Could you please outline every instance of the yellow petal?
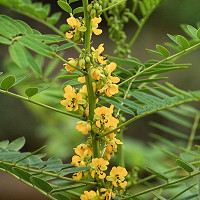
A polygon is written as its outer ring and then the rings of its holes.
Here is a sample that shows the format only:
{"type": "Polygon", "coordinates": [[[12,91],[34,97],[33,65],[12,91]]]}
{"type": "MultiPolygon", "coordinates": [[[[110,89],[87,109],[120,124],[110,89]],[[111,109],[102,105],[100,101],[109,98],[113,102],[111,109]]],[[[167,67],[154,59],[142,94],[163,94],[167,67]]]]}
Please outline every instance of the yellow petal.
{"type": "Polygon", "coordinates": [[[74,38],[73,37],[73,32],[69,31],[70,32],[66,32],[65,35],[68,39],[74,38]]]}
{"type": "Polygon", "coordinates": [[[102,30],[100,29],[93,29],[94,34],[96,35],[100,35],[102,32],[102,30]]]}
{"type": "Polygon", "coordinates": [[[92,23],[93,25],[98,24],[102,21],[102,18],[101,17],[97,18],[96,17],[92,19],[92,23]]]}
{"type": "Polygon", "coordinates": [[[71,17],[67,19],[67,23],[71,26],[73,27],[77,26],[77,20],[73,17],[71,17]]]}

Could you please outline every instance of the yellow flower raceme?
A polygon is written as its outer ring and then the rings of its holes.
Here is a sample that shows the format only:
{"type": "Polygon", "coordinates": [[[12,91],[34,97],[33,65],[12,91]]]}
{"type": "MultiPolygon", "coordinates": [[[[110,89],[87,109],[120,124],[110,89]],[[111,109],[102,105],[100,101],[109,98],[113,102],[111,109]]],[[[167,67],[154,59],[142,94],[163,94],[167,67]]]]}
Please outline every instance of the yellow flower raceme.
{"type": "Polygon", "coordinates": [[[112,189],[101,188],[100,191],[101,192],[103,193],[104,191],[104,194],[100,196],[100,200],[110,200],[116,197],[116,195],[112,190],[112,189]]]}
{"type": "Polygon", "coordinates": [[[62,100],[61,103],[63,106],[66,106],[66,108],[68,111],[72,111],[74,109],[75,112],[78,108],[78,104],[80,100],[81,103],[82,97],[80,93],[76,93],[74,88],[73,88],[69,85],[64,88],[65,92],[64,96],[66,99],[67,100],[62,100]]]}
{"type": "Polygon", "coordinates": [[[99,200],[99,192],[98,191],[96,192],[92,190],[91,191],[87,192],[89,191],[84,191],[84,195],[83,193],[80,197],[81,200],[99,200]]]}
{"type": "Polygon", "coordinates": [[[125,188],[127,185],[127,180],[126,182],[124,177],[128,174],[125,168],[119,166],[117,167],[113,167],[110,172],[110,176],[108,176],[105,178],[109,181],[111,181],[114,186],[117,187],[125,188]]]}
{"type": "Polygon", "coordinates": [[[92,19],[92,30],[95,35],[99,35],[103,32],[102,31],[101,29],[98,29],[98,25],[101,21],[102,20],[101,17],[97,18],[96,17],[92,19]]]}
{"type": "Polygon", "coordinates": [[[91,126],[89,122],[81,121],[80,121],[76,123],[77,125],[76,124],[76,129],[81,132],[83,133],[81,134],[87,135],[85,134],[89,134],[87,133],[91,130],[91,126]]]}
{"type": "Polygon", "coordinates": [[[75,18],[71,16],[71,18],[70,16],[67,20],[67,22],[72,28],[72,30],[66,32],[65,35],[68,39],[69,39],[73,38],[74,34],[79,31],[80,32],[84,32],[86,31],[86,27],[83,25],[81,23],[78,19],[75,19],[75,18]]]}
{"type": "Polygon", "coordinates": [[[106,57],[102,55],[103,50],[104,52],[104,48],[103,45],[105,44],[101,44],[97,47],[99,48],[95,50],[94,47],[91,47],[92,52],[93,50],[92,54],[95,61],[100,63],[101,64],[105,65],[107,62],[107,58],[106,57]]]}
{"type": "Polygon", "coordinates": [[[71,66],[69,64],[64,64],[66,70],[72,73],[75,71],[75,68],[74,67],[77,67],[78,61],[72,58],[70,58],[68,59],[69,61],[68,62],[72,65],[73,65],[71,66]],[[73,68],[72,66],[74,66],[73,68]]]}
{"type": "Polygon", "coordinates": [[[94,119],[98,121],[96,121],[96,126],[100,128],[101,128],[102,125],[105,125],[106,128],[107,126],[107,128],[111,126],[116,127],[119,122],[120,121],[112,116],[113,111],[113,107],[115,106],[111,105],[110,108],[108,108],[104,106],[96,108],[94,111],[95,112],[94,119]]]}
{"type": "Polygon", "coordinates": [[[96,173],[99,178],[99,179],[103,179],[107,176],[106,175],[103,171],[107,170],[107,166],[109,163],[108,161],[103,159],[104,158],[94,158],[93,160],[92,158],[92,163],[90,165],[92,169],[91,175],[94,179],[96,173]]]}

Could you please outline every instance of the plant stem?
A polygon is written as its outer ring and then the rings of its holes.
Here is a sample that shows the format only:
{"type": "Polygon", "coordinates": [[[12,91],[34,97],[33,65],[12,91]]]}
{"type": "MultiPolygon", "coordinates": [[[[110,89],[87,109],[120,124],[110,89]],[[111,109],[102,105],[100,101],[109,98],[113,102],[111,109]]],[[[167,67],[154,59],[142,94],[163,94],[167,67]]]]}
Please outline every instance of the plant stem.
{"type": "Polygon", "coordinates": [[[123,3],[127,1],[128,0],[124,0],[120,1],[102,10],[102,13],[107,11],[123,3]]]}
{"type": "MultiPolygon", "coordinates": [[[[86,84],[88,93],[89,105],[89,115],[88,119],[92,122],[93,122],[94,115],[94,111],[96,106],[96,96],[93,89],[91,73],[91,63],[87,63],[86,66],[87,75],[85,75],[86,84]]],[[[91,31],[91,19],[87,10],[88,2],[88,0],[84,0],[82,1],[83,3],[84,13],[85,25],[87,29],[85,33],[84,43],[84,47],[87,53],[90,54],[90,49],[91,31]]],[[[94,156],[95,158],[99,158],[99,142],[96,138],[96,134],[92,131],[91,130],[92,142],[94,156]]]]}
{"type": "Polygon", "coordinates": [[[192,127],[191,132],[188,143],[187,148],[187,150],[191,150],[193,143],[193,142],[195,135],[196,131],[198,127],[200,116],[198,113],[195,117],[194,122],[192,127]]]}
{"type": "Polygon", "coordinates": [[[6,94],[14,97],[17,98],[21,99],[34,104],[40,106],[51,110],[54,111],[58,112],[62,114],[77,118],[78,119],[85,120],[85,118],[84,118],[79,115],[68,112],[63,111],[47,105],[34,101],[29,98],[18,95],[11,92],[0,89],[0,93],[6,94]]]}
{"type": "Polygon", "coordinates": [[[147,68],[146,68],[139,73],[134,75],[131,77],[127,79],[118,85],[121,86],[130,81],[134,79],[139,76],[145,72],[146,72],[161,64],[165,62],[173,59],[179,56],[181,56],[185,54],[187,52],[189,52],[200,46],[200,43],[194,45],[193,46],[186,49],[178,53],[173,55],[158,62],[154,64],[147,68]]]}
{"type": "Polygon", "coordinates": [[[86,75],[87,73],[75,66],[74,66],[63,58],[57,54],[53,52],[52,55],[53,55],[68,65],[72,67],[77,70],[86,75]]]}
{"type": "Polygon", "coordinates": [[[33,169],[28,167],[20,166],[19,166],[14,163],[10,163],[2,161],[0,161],[0,163],[14,167],[16,167],[23,170],[33,172],[37,174],[43,174],[45,175],[54,177],[60,179],[74,182],[87,184],[90,185],[94,185],[92,186],[98,185],[97,183],[88,181],[81,180],[77,180],[70,178],[61,176],[58,174],[56,174],[49,172],[44,171],[43,169],[39,170],[33,169]]]}
{"type": "Polygon", "coordinates": [[[1,170],[11,175],[22,182],[31,187],[35,189],[41,193],[45,196],[52,200],[56,200],[56,198],[52,197],[52,196],[40,189],[34,185],[28,182],[26,182],[26,181],[22,179],[10,172],[5,170],[5,169],[0,168],[0,170],[1,170]]]}
{"type": "Polygon", "coordinates": [[[197,172],[193,174],[190,174],[187,176],[179,179],[175,181],[168,182],[164,184],[156,186],[152,188],[145,190],[141,192],[139,192],[133,195],[127,196],[129,197],[122,198],[122,200],[131,199],[129,198],[137,197],[142,195],[153,191],[158,189],[163,188],[167,186],[168,186],[184,181],[193,177],[200,174],[200,171],[197,172]]]}
{"type": "MultiPolygon", "coordinates": [[[[66,41],[70,43],[71,42],[72,42],[71,40],[66,38],[64,33],[57,28],[53,25],[43,19],[31,14],[27,12],[25,12],[19,9],[13,8],[9,8],[12,10],[16,12],[26,16],[35,20],[41,23],[51,29],[55,32],[61,36],[66,39],[66,41]]],[[[81,53],[81,49],[76,45],[72,47],[78,52],[81,53]]]]}

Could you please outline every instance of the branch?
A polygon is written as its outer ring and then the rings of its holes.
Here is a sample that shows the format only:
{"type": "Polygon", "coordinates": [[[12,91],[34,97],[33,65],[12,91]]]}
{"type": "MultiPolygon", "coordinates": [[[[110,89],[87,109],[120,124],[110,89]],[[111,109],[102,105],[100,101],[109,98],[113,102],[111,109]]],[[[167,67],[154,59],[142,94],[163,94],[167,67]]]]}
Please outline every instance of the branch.
{"type": "Polygon", "coordinates": [[[43,171],[43,169],[41,170],[32,169],[28,167],[19,166],[14,163],[4,162],[5,161],[0,161],[0,163],[11,166],[12,167],[16,167],[23,170],[33,172],[37,174],[43,174],[45,175],[54,177],[60,179],[74,182],[81,183],[82,183],[95,186],[99,184],[97,183],[88,181],[80,180],[76,180],[71,178],[60,176],[59,174],[55,174],[50,172],[43,171]]]}
{"type": "Polygon", "coordinates": [[[200,46],[200,43],[194,45],[193,46],[186,49],[178,53],[164,59],[154,64],[147,68],[146,68],[140,72],[127,79],[121,83],[120,82],[119,86],[123,85],[128,82],[131,81],[145,72],[146,72],[163,63],[167,61],[169,61],[179,56],[181,56],[188,52],[189,52],[200,46]]]}
{"type": "Polygon", "coordinates": [[[119,2],[112,5],[102,10],[102,13],[107,11],[123,3],[127,1],[128,0],[121,0],[123,1],[119,1],[119,2]]]}
{"type": "Polygon", "coordinates": [[[200,101],[200,99],[195,93],[196,92],[190,93],[194,95],[192,97],[188,97],[188,99],[181,100],[177,102],[170,105],[169,105],[155,109],[154,110],[145,112],[142,114],[135,116],[129,120],[124,123],[120,125],[116,128],[97,137],[97,139],[100,139],[120,129],[126,126],[134,121],[136,121],[136,120],[151,114],[159,111],[162,110],[177,106],[182,104],[185,103],[193,101],[200,101]]]}
{"type": "Polygon", "coordinates": [[[85,118],[84,118],[79,115],[68,112],[63,111],[47,105],[34,101],[29,98],[18,95],[11,92],[0,89],[0,93],[6,94],[14,97],[17,98],[21,99],[34,104],[37,105],[38,105],[45,108],[58,112],[62,114],[77,118],[78,119],[85,120],[85,118]]]}
{"type": "Polygon", "coordinates": [[[168,186],[184,181],[193,177],[200,174],[200,171],[197,172],[193,174],[190,174],[187,176],[179,179],[175,181],[169,182],[166,183],[158,186],[156,186],[152,188],[145,190],[141,192],[139,192],[133,195],[127,196],[129,197],[122,198],[122,200],[124,200],[139,196],[153,191],[164,187],[168,186]]]}
{"type": "Polygon", "coordinates": [[[45,196],[52,200],[56,200],[57,199],[53,197],[49,194],[40,189],[34,185],[22,179],[10,172],[5,170],[5,169],[0,168],[0,170],[1,170],[11,175],[15,178],[19,180],[29,186],[35,189],[41,193],[45,196]]]}
{"type": "MultiPolygon", "coordinates": [[[[36,15],[33,15],[29,13],[27,13],[21,10],[14,8],[10,8],[11,10],[26,16],[35,20],[43,24],[54,31],[55,32],[61,36],[66,39],[66,41],[70,43],[71,42],[72,42],[71,40],[66,38],[64,33],[54,26],[48,22],[43,19],[40,18],[35,16],[36,15]]],[[[81,51],[81,49],[76,45],[72,47],[75,49],[76,49],[76,51],[80,53],[81,51]]]]}

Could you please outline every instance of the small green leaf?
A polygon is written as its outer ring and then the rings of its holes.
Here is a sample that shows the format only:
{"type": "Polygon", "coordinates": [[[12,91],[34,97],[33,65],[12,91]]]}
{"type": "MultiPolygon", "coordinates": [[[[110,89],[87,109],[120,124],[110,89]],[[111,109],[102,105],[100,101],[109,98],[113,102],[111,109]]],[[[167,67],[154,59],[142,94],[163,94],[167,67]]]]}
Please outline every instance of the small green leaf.
{"type": "Polygon", "coordinates": [[[8,39],[4,37],[0,36],[0,43],[2,44],[11,45],[12,44],[11,40],[8,39]]]}
{"type": "Polygon", "coordinates": [[[14,84],[16,80],[16,77],[12,75],[8,76],[2,80],[1,84],[1,88],[5,90],[7,90],[11,88],[14,84]]]}
{"type": "Polygon", "coordinates": [[[178,43],[183,49],[187,49],[189,46],[189,44],[186,38],[180,35],[178,35],[177,34],[176,39],[178,43]]]}
{"type": "Polygon", "coordinates": [[[200,40],[200,27],[197,32],[197,36],[200,40]]]}
{"type": "Polygon", "coordinates": [[[70,198],[62,194],[58,193],[55,193],[51,195],[54,197],[58,200],[72,200],[70,198]]]}
{"type": "Polygon", "coordinates": [[[58,47],[57,51],[60,51],[65,50],[74,46],[75,46],[75,43],[68,43],[63,45],[59,47],[58,47]]]}
{"type": "Polygon", "coordinates": [[[23,170],[15,167],[12,168],[13,173],[19,177],[19,178],[24,180],[28,182],[30,182],[30,176],[31,178],[32,174],[30,174],[23,170]]]}
{"type": "Polygon", "coordinates": [[[39,88],[35,87],[31,87],[31,88],[26,89],[25,94],[29,97],[31,97],[35,95],[39,92],[39,88]]]}
{"type": "Polygon", "coordinates": [[[146,50],[155,55],[162,56],[163,56],[163,54],[157,51],[153,50],[147,48],[146,50]]]}
{"type": "Polygon", "coordinates": [[[156,45],[156,49],[165,57],[166,57],[166,58],[170,56],[170,54],[168,50],[164,47],[160,45],[156,45]]]}
{"type": "Polygon", "coordinates": [[[71,29],[71,26],[66,24],[62,24],[59,28],[63,33],[71,29]]]}
{"type": "Polygon", "coordinates": [[[53,189],[53,187],[47,182],[40,178],[39,178],[32,176],[30,179],[31,182],[37,187],[41,189],[46,192],[51,192],[53,189]]]}
{"type": "Polygon", "coordinates": [[[176,160],[177,165],[178,165],[186,171],[190,173],[194,171],[196,168],[192,165],[191,164],[179,159],[176,160]]]}
{"type": "Polygon", "coordinates": [[[69,4],[71,4],[71,3],[79,1],[80,0],[69,0],[69,4]]]}
{"type": "Polygon", "coordinates": [[[51,15],[51,16],[47,18],[47,22],[51,23],[53,25],[57,23],[60,18],[61,14],[61,12],[57,12],[51,15]]]}
{"type": "Polygon", "coordinates": [[[0,142],[0,147],[4,149],[8,146],[9,142],[8,140],[5,140],[0,142]]]}
{"type": "Polygon", "coordinates": [[[0,75],[4,74],[2,73],[4,72],[0,72],[0,75]]]}
{"type": "Polygon", "coordinates": [[[150,172],[158,177],[167,181],[171,178],[167,176],[161,172],[159,172],[149,167],[146,167],[150,172]]]}
{"type": "Polygon", "coordinates": [[[187,28],[191,34],[192,34],[193,38],[197,38],[197,29],[190,25],[188,25],[187,28]]]}
{"type": "Polygon", "coordinates": [[[181,153],[180,156],[181,159],[187,162],[190,162],[195,160],[195,157],[192,155],[188,153],[181,153]]]}
{"type": "Polygon", "coordinates": [[[60,7],[65,11],[69,13],[72,13],[72,9],[67,2],[65,2],[62,0],[58,0],[57,2],[60,7]]]}
{"type": "Polygon", "coordinates": [[[141,12],[143,16],[143,18],[146,14],[146,10],[144,5],[142,1],[139,1],[139,5],[141,12]]]}
{"type": "Polygon", "coordinates": [[[83,7],[78,7],[73,10],[73,15],[78,14],[76,13],[80,13],[84,11],[83,7]]]}
{"type": "Polygon", "coordinates": [[[24,146],[25,142],[25,138],[23,137],[21,137],[13,141],[7,146],[6,150],[18,151],[19,150],[24,146]]]}

